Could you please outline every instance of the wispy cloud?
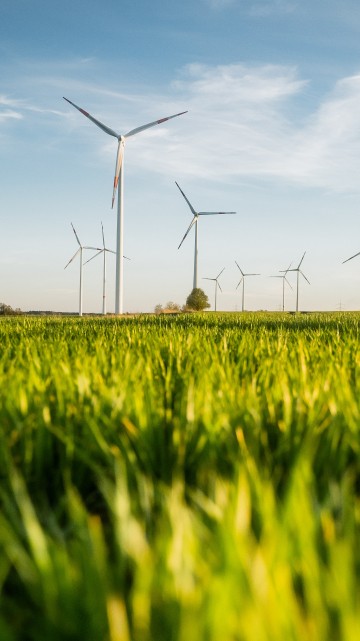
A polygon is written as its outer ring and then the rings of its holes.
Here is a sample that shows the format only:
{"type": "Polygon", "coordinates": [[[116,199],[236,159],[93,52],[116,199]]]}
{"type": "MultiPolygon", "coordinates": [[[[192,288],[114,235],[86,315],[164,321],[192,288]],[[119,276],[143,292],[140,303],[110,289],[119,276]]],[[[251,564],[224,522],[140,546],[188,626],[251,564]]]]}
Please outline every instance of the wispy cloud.
{"type": "Polygon", "coordinates": [[[102,121],[121,133],[147,122],[187,109],[188,114],[147,131],[131,139],[127,156],[130,171],[132,165],[174,177],[186,176],[231,184],[243,180],[269,180],[339,191],[359,192],[360,154],[360,74],[340,79],[327,94],[319,97],[315,106],[311,86],[311,80],[301,77],[294,66],[232,64],[215,66],[192,64],[182,69],[175,80],[166,87],[158,89],[123,83],[119,92],[104,77],[101,85],[77,78],[76,72],[65,81],[60,68],[50,87],[47,82],[42,85],[46,92],[38,91],[38,101],[28,98],[12,100],[10,92],[0,97],[0,123],[21,118],[33,127],[36,114],[49,114],[41,123],[45,139],[50,126],[52,144],[62,145],[62,133],[70,127],[72,136],[80,135],[82,145],[85,135],[94,155],[102,153],[113,161],[115,140],[92,130],[93,125],[62,102],[63,88],[68,85],[70,90],[69,97],[102,121]]]}
{"type": "Polygon", "coordinates": [[[231,5],[236,5],[238,2],[238,0],[205,0],[206,4],[210,5],[211,8],[216,9],[223,9],[228,7],[231,5]]]}
{"type": "Polygon", "coordinates": [[[18,120],[22,119],[22,114],[16,109],[19,105],[21,101],[15,100],[11,100],[8,96],[4,95],[0,95],[0,123],[3,123],[7,121],[14,120],[18,120]]]}
{"type": "Polygon", "coordinates": [[[223,10],[229,8],[237,8],[245,14],[255,17],[265,17],[274,14],[281,14],[293,12],[296,8],[298,4],[297,0],[204,0],[211,9],[216,10],[223,10]]]}
{"type": "Polygon", "coordinates": [[[290,0],[252,0],[248,5],[248,12],[250,16],[257,17],[265,17],[270,16],[276,14],[288,14],[293,12],[297,9],[298,2],[290,0]]]}
{"type": "Polygon", "coordinates": [[[3,111],[0,107],[0,123],[3,122],[10,120],[19,120],[23,118],[23,116],[18,112],[11,110],[7,109],[3,111]]]}
{"type": "MultiPolygon", "coordinates": [[[[310,81],[298,77],[296,69],[292,67],[230,65],[215,67],[192,65],[184,70],[181,80],[174,83],[173,87],[189,110],[186,122],[181,124],[181,136],[179,130],[180,124],[170,133],[170,128],[152,133],[158,137],[158,145],[168,145],[168,151],[156,155],[151,168],[181,173],[221,181],[232,181],[244,178],[255,179],[261,177],[338,190],[359,190],[360,152],[360,74],[338,81],[331,92],[322,99],[316,108],[310,106],[300,122],[293,115],[293,109],[301,100],[303,110],[310,81]]],[[[144,137],[137,142],[143,152],[140,156],[150,163],[151,152],[144,137]]]]}

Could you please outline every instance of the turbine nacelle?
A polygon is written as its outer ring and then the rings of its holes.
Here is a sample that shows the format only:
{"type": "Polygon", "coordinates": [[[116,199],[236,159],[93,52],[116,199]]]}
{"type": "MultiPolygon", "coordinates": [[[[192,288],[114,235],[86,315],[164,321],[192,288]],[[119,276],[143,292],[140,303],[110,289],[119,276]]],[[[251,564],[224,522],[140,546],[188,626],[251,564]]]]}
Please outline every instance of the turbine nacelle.
{"type": "Polygon", "coordinates": [[[120,134],[92,116],[86,111],[68,99],[64,97],[63,98],[71,105],[107,134],[117,138],[118,142],[118,147],[116,161],[113,192],[112,203],[112,208],[113,208],[116,192],[118,186],[119,176],[122,165],[125,142],[126,138],[130,137],[147,129],[171,119],[184,114],[188,111],[181,112],[146,124],[131,130],[125,134],[120,134]]]}

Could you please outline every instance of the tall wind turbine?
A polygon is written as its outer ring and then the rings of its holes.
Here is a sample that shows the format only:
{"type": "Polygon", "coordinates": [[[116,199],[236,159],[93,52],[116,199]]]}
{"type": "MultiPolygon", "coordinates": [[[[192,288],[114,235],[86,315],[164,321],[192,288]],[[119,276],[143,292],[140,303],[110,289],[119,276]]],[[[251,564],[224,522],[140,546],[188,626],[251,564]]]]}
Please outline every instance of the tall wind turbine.
{"type": "MultiPolygon", "coordinates": [[[[101,254],[103,254],[103,295],[102,314],[106,316],[106,271],[107,273],[106,266],[106,252],[116,254],[116,252],[110,249],[106,248],[105,243],[104,232],[103,227],[103,223],[101,223],[102,232],[103,248],[98,251],[97,253],[85,262],[84,265],[86,264],[101,254]]],[[[129,260],[126,256],[123,257],[129,260]]]]}
{"type": "Polygon", "coordinates": [[[73,224],[71,223],[72,228],[76,238],[79,248],[68,262],[64,268],[65,270],[75,258],[79,253],[80,261],[80,272],[79,295],[79,316],[82,316],[82,309],[83,287],[83,249],[89,250],[93,250],[97,251],[101,248],[89,246],[82,246],[73,224]]]}
{"type": "Polygon", "coordinates": [[[301,270],[300,268],[306,253],[305,251],[297,267],[292,269],[284,270],[282,270],[287,272],[285,273],[292,272],[297,272],[297,280],[296,301],[296,312],[298,312],[299,289],[299,274],[301,274],[306,281],[310,284],[310,282],[301,270]]]}
{"type": "Polygon", "coordinates": [[[289,281],[287,280],[286,275],[290,269],[291,265],[291,262],[287,270],[284,270],[284,275],[278,275],[272,276],[270,277],[277,278],[281,278],[283,282],[282,283],[282,310],[284,313],[285,309],[285,282],[286,282],[292,290],[292,287],[289,281]]]}
{"type": "Polygon", "coordinates": [[[244,273],[236,261],[235,262],[238,268],[241,273],[241,278],[236,288],[237,290],[240,285],[242,282],[242,312],[244,312],[244,300],[245,282],[245,278],[249,276],[256,276],[261,274],[255,273],[244,273]]]}
{"type": "Polygon", "coordinates": [[[124,217],[123,198],[124,148],[125,150],[125,143],[128,138],[149,128],[167,121],[178,116],[185,114],[187,111],[181,112],[146,124],[131,130],[124,135],[118,133],[92,116],[86,111],[64,97],[65,100],[79,111],[107,134],[116,138],[118,142],[112,200],[112,208],[113,208],[117,189],[118,191],[117,216],[116,253],[116,274],[115,297],[115,314],[123,314],[123,221],[124,217]]]}
{"type": "Polygon", "coordinates": [[[198,220],[200,216],[219,215],[223,215],[236,214],[236,212],[196,212],[188,199],[176,181],[174,182],[177,186],[188,205],[193,215],[193,218],[185,234],[178,247],[179,249],[193,226],[195,225],[195,240],[194,263],[194,267],[193,288],[198,288],[198,220]]]}
{"type": "Polygon", "coordinates": [[[219,288],[222,293],[222,290],[218,280],[220,276],[223,272],[226,269],[224,268],[223,268],[216,278],[210,278],[204,277],[204,279],[208,280],[215,281],[215,311],[217,311],[217,288],[219,288]]]}

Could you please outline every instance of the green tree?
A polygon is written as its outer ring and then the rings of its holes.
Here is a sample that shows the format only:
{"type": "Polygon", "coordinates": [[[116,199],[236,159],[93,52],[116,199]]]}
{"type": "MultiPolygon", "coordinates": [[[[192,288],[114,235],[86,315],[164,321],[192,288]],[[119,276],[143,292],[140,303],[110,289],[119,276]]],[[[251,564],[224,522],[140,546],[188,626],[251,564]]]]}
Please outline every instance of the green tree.
{"type": "Polygon", "coordinates": [[[161,304],[157,304],[154,309],[155,314],[159,314],[163,312],[163,308],[161,304]]]}
{"type": "Polygon", "coordinates": [[[22,313],[20,309],[16,307],[15,311],[11,306],[7,305],[4,303],[0,303],[0,315],[15,315],[20,314],[22,313]]]}
{"type": "Polygon", "coordinates": [[[193,310],[198,311],[202,311],[205,309],[210,307],[209,301],[207,296],[203,290],[199,288],[194,288],[186,300],[186,307],[193,310]]]}

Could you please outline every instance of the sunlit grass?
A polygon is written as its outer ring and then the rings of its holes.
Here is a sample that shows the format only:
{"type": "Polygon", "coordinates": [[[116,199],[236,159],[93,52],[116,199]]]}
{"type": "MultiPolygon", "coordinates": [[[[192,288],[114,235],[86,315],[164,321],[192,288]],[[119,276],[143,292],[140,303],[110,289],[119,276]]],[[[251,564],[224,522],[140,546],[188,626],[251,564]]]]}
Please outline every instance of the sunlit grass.
{"type": "Polygon", "coordinates": [[[359,638],[360,556],[359,544],[360,442],[359,314],[245,314],[209,314],[111,319],[50,319],[13,318],[0,320],[0,591],[0,637],[2,641],[52,641],[86,639],[100,641],[213,641],[354,640],[359,638]]]}

